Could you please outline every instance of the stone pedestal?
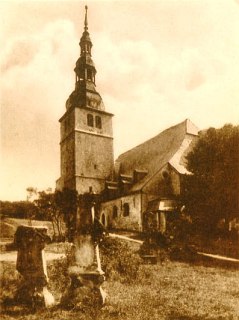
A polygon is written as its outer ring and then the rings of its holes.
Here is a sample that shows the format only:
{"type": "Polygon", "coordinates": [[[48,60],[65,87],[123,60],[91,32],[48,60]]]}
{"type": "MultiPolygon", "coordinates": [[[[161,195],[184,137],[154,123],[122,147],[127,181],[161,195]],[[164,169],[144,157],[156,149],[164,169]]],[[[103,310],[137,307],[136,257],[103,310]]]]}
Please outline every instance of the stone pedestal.
{"type": "Polygon", "coordinates": [[[95,219],[94,212],[94,207],[84,214],[90,215],[90,219],[85,223],[81,225],[75,238],[71,253],[69,257],[69,266],[68,271],[71,281],[70,286],[62,298],[61,304],[68,308],[82,308],[90,306],[95,308],[100,307],[104,304],[106,295],[101,286],[105,279],[101,266],[98,243],[102,231],[99,227],[99,222],[95,219]]]}
{"type": "Polygon", "coordinates": [[[71,279],[71,283],[65,294],[63,295],[61,303],[64,306],[68,308],[79,308],[89,306],[99,307],[104,304],[106,295],[104,291],[101,286],[105,279],[104,274],[101,268],[100,264],[98,264],[96,258],[98,249],[98,245],[95,245],[89,235],[80,235],[75,238],[75,243],[72,248],[71,256],[69,259],[69,264],[68,273],[71,279]]]}
{"type": "Polygon", "coordinates": [[[44,254],[44,249],[46,242],[50,239],[47,235],[47,227],[19,226],[16,232],[14,241],[18,251],[16,268],[22,277],[22,282],[16,293],[15,300],[19,303],[27,304],[33,307],[39,305],[48,307],[54,304],[54,298],[47,288],[48,279],[46,266],[46,262],[44,254]]]}

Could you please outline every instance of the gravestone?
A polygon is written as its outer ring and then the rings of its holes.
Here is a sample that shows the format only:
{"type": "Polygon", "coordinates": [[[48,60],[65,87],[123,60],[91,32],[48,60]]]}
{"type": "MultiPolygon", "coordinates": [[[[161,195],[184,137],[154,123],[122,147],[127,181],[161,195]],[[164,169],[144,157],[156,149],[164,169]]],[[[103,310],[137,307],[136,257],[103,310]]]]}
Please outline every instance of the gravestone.
{"type": "Polygon", "coordinates": [[[44,255],[44,249],[46,244],[50,239],[47,234],[47,227],[19,226],[16,231],[14,241],[17,251],[17,259],[16,268],[22,277],[22,281],[14,299],[19,303],[27,304],[33,307],[39,305],[49,307],[54,304],[54,298],[47,288],[48,280],[45,256],[44,255]]]}

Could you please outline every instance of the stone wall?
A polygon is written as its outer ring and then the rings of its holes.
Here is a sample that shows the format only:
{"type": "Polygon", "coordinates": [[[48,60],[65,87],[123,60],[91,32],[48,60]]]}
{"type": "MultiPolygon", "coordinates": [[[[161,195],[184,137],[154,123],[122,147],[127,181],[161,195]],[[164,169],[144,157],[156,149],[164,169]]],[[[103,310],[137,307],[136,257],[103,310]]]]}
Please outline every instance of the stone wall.
{"type": "Polygon", "coordinates": [[[101,192],[104,188],[106,178],[107,180],[113,172],[113,139],[81,132],[76,132],[75,137],[75,174],[77,178],[77,191],[80,193],[89,191],[89,186],[92,186],[93,191],[97,193],[101,192]],[[83,183],[81,186],[81,181],[83,183]],[[100,181],[103,179],[104,181],[100,181]]]}
{"type": "Polygon", "coordinates": [[[101,112],[97,110],[86,108],[76,108],[71,111],[66,113],[60,120],[61,124],[61,177],[58,182],[58,189],[61,189],[65,187],[77,190],[80,194],[87,192],[91,189],[96,193],[100,193],[104,188],[106,179],[111,179],[113,172],[114,161],[113,154],[113,141],[112,118],[112,114],[105,112],[101,112]],[[90,114],[93,118],[93,126],[91,127],[87,121],[87,115],[90,114]],[[96,121],[96,116],[101,119],[101,128],[97,128],[96,121]]]}
{"type": "Polygon", "coordinates": [[[112,137],[113,135],[112,120],[112,115],[105,112],[97,112],[99,111],[93,109],[75,108],[75,129],[94,133],[109,136],[107,137],[112,137]],[[92,114],[95,120],[95,116],[99,116],[101,117],[102,125],[102,129],[98,128],[94,125],[93,127],[89,127],[87,124],[87,114],[92,114]]]}
{"type": "Polygon", "coordinates": [[[101,205],[100,216],[101,222],[107,227],[111,227],[121,229],[131,230],[135,230],[140,231],[141,229],[141,194],[139,193],[137,194],[129,195],[117,199],[102,203],[101,205]]]}
{"type": "Polygon", "coordinates": [[[75,158],[74,160],[75,146],[74,138],[73,134],[69,136],[66,139],[61,142],[61,178],[63,182],[64,188],[65,186],[66,181],[67,181],[73,178],[74,178],[75,170],[74,165],[75,167],[75,158]]]}
{"type": "Polygon", "coordinates": [[[173,191],[174,195],[180,195],[181,191],[181,176],[175,169],[171,167],[169,170],[170,170],[170,174],[171,178],[173,191]]]}
{"type": "Polygon", "coordinates": [[[148,202],[161,197],[163,198],[178,195],[180,191],[180,174],[170,166],[167,163],[145,186],[142,191],[135,194],[124,196],[120,198],[102,203],[101,208],[100,214],[101,222],[107,227],[112,227],[120,229],[133,230],[142,231],[142,214],[147,210],[148,202]],[[129,214],[125,216],[124,212],[125,204],[128,204],[129,208],[129,214]],[[117,212],[117,218],[114,217],[116,210],[117,212]]]}
{"type": "Polygon", "coordinates": [[[180,193],[180,175],[173,167],[168,164],[165,165],[165,166],[160,169],[156,175],[147,183],[143,189],[143,192],[149,195],[152,195],[156,197],[167,197],[171,195],[179,195],[180,193]]]}

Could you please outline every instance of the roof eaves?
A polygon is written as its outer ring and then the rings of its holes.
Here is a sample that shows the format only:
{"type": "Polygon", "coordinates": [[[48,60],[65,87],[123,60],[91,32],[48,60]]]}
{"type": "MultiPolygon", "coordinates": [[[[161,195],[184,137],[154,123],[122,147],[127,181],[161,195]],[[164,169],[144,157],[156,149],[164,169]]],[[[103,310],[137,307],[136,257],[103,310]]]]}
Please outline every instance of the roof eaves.
{"type": "Polygon", "coordinates": [[[178,167],[174,165],[174,164],[169,161],[168,163],[177,173],[181,174],[185,174],[192,175],[192,172],[188,171],[184,166],[180,165],[178,167]],[[183,170],[179,167],[183,167],[184,168],[183,170]]]}

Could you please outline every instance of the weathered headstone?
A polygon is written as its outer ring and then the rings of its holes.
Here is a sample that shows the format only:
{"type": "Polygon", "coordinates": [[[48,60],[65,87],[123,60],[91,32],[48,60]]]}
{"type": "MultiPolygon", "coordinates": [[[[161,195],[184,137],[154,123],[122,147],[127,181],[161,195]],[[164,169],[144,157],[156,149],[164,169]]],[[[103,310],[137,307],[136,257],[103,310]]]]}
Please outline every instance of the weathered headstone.
{"type": "Polygon", "coordinates": [[[22,282],[16,293],[15,299],[19,302],[33,306],[40,305],[48,307],[52,306],[54,303],[54,298],[47,288],[48,278],[47,273],[46,262],[44,254],[44,248],[49,239],[47,235],[47,227],[19,226],[16,231],[14,242],[18,251],[16,268],[22,277],[22,282]]]}

